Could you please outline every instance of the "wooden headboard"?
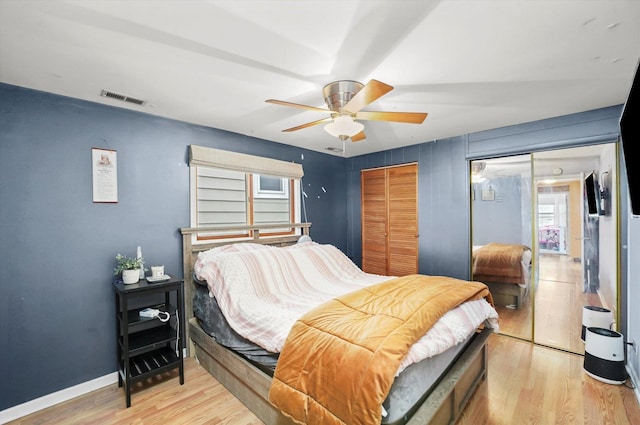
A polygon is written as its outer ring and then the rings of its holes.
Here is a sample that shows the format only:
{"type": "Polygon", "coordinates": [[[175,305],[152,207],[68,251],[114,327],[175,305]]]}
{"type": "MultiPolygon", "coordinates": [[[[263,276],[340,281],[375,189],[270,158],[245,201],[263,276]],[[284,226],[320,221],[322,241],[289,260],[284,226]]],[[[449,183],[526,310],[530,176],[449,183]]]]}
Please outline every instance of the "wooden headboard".
{"type": "Polygon", "coordinates": [[[183,268],[185,299],[185,329],[185,345],[188,357],[193,355],[192,343],[189,337],[189,322],[193,316],[193,298],[196,284],[193,279],[194,267],[199,253],[215,247],[237,243],[256,243],[277,246],[286,246],[295,244],[302,235],[309,235],[309,229],[312,223],[296,223],[290,224],[249,225],[245,226],[224,226],[189,228],[181,228],[183,247],[183,268]],[[204,242],[192,243],[198,234],[226,233],[233,232],[252,234],[250,237],[234,240],[225,239],[225,240],[216,239],[204,242]],[[291,234],[272,236],[260,236],[261,230],[265,232],[279,230],[284,228],[293,229],[295,234],[291,234]]]}

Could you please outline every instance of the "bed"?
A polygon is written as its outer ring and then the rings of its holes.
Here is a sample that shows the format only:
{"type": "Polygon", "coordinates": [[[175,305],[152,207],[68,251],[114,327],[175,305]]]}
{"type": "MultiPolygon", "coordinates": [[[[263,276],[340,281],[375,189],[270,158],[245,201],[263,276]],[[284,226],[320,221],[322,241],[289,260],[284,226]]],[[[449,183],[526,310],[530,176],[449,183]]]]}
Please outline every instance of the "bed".
{"type": "MultiPolygon", "coordinates": [[[[327,272],[325,260],[317,260],[316,255],[343,256],[335,247],[318,245],[313,242],[298,243],[299,234],[264,239],[256,235],[231,249],[243,253],[235,254],[226,252],[230,245],[221,246],[219,242],[194,245],[191,236],[202,229],[182,229],[183,239],[187,311],[192,314],[188,321],[189,355],[195,355],[202,365],[266,424],[293,424],[286,407],[279,406],[288,413],[284,415],[273,405],[279,402],[273,396],[275,383],[282,381],[282,367],[276,367],[291,358],[289,352],[304,352],[291,349],[290,335],[272,346],[262,347],[242,336],[234,329],[214,329],[229,318],[221,312],[232,302],[219,292],[214,296],[211,286],[203,283],[214,275],[240,259],[251,258],[251,268],[259,256],[280,254],[286,252],[270,248],[253,252],[259,244],[289,248],[285,255],[297,256],[312,253],[314,260],[323,264],[313,275],[327,272]],[[214,251],[214,267],[203,273],[200,258],[207,256],[214,251]]],[[[387,396],[381,403],[384,416],[380,423],[398,424],[453,423],[477,385],[486,375],[487,338],[497,325],[497,314],[491,306],[481,325],[462,335],[457,335],[458,343],[450,348],[440,346],[440,355],[406,364],[404,359],[393,378],[391,388],[387,396]]],[[[367,291],[371,292],[373,287],[399,287],[387,283],[391,278],[367,274],[367,291]]],[[[233,283],[232,288],[240,288],[244,279],[232,273],[225,278],[233,283]]],[[[287,270],[294,270],[306,260],[295,259],[295,264],[287,264],[287,270]]],[[[253,315],[252,302],[242,302],[250,306],[243,314],[247,316],[253,315]]],[[[267,326],[257,332],[268,334],[274,330],[267,326]]],[[[302,321],[295,318],[295,325],[291,327],[291,335],[302,321]]],[[[467,304],[488,303],[481,297],[467,304]]],[[[308,234],[309,224],[300,224],[303,233],[308,234]]],[[[281,260],[265,260],[271,265],[281,260]]],[[[348,265],[343,265],[348,273],[353,272],[348,265]]],[[[238,326],[231,315],[228,321],[238,326]]],[[[238,291],[252,291],[256,289],[242,288],[238,291]]],[[[413,291],[422,286],[408,287],[413,291]]],[[[310,363],[322,362],[321,357],[310,363]]],[[[269,297],[269,294],[261,293],[260,297],[269,297]]],[[[298,271],[309,269],[307,264],[298,271]]],[[[347,367],[342,374],[350,372],[347,367]]],[[[272,334],[267,341],[274,339],[272,334]]],[[[288,314],[283,310],[280,315],[288,314]]]]}
{"type": "Polygon", "coordinates": [[[472,279],[487,284],[493,296],[494,304],[504,306],[521,310],[529,293],[531,282],[531,269],[532,253],[530,248],[524,245],[514,244],[490,243],[485,245],[474,246],[472,256],[472,279]]]}

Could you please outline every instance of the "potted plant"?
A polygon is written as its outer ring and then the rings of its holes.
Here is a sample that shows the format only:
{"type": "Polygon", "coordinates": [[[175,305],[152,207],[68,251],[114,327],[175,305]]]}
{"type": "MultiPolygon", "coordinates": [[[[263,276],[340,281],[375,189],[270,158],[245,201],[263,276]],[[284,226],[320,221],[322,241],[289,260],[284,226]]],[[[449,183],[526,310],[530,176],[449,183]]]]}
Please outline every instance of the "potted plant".
{"type": "Polygon", "coordinates": [[[125,284],[131,284],[139,282],[140,272],[140,268],[143,267],[144,260],[141,256],[136,258],[124,256],[118,253],[116,256],[117,265],[114,269],[114,275],[122,274],[122,279],[125,284]]]}

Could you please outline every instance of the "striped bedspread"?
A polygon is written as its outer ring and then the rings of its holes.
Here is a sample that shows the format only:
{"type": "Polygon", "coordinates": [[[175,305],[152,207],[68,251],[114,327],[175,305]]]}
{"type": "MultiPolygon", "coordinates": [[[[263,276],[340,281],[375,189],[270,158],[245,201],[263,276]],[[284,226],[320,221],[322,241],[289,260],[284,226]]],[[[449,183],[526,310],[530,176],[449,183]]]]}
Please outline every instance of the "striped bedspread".
{"type": "MultiPolygon", "coordinates": [[[[276,353],[280,352],[290,330],[297,319],[317,306],[341,295],[394,278],[365,273],[338,249],[331,245],[306,242],[286,247],[276,247],[258,244],[243,243],[224,246],[200,253],[194,268],[196,277],[206,282],[211,296],[215,297],[230,326],[240,335],[269,351],[276,353]]],[[[486,300],[469,301],[444,315],[427,334],[414,345],[399,368],[398,373],[412,363],[437,354],[462,341],[483,323],[492,328],[498,329],[497,312],[486,300]]]]}

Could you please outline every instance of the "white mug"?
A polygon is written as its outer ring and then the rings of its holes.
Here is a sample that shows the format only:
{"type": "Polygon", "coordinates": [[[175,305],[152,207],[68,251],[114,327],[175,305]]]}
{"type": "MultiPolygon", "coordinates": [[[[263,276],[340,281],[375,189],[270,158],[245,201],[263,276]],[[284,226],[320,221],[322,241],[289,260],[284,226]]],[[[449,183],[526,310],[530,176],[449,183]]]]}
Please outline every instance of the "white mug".
{"type": "Polygon", "coordinates": [[[152,278],[158,278],[164,276],[164,266],[162,265],[158,266],[152,266],[151,269],[152,274],[152,278]]]}

